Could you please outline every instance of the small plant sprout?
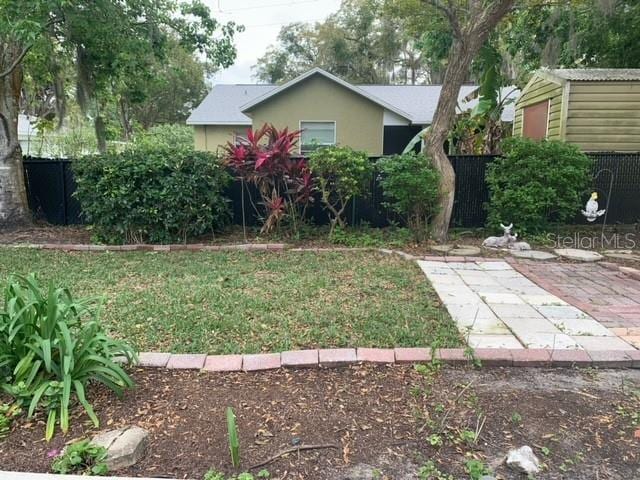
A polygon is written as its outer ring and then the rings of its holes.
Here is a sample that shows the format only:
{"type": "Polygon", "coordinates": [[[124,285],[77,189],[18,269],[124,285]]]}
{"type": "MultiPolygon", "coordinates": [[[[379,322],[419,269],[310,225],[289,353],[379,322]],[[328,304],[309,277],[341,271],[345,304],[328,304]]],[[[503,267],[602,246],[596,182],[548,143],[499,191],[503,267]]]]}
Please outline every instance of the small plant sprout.
{"type": "Polygon", "coordinates": [[[104,447],[98,446],[91,443],[87,440],[83,440],[71,444],[66,447],[63,454],[55,459],[52,464],[51,469],[54,473],[61,474],[74,474],[99,476],[107,474],[108,468],[106,463],[107,451],[104,447]]]}
{"type": "Polygon", "coordinates": [[[428,442],[431,446],[436,447],[441,447],[443,444],[443,440],[441,435],[437,434],[432,434],[427,437],[428,442]]]}
{"type": "Polygon", "coordinates": [[[230,451],[231,458],[234,468],[239,468],[240,464],[240,450],[239,441],[236,422],[236,417],[231,407],[227,407],[226,411],[228,434],[228,439],[230,451]]]}
{"type": "Polygon", "coordinates": [[[520,425],[522,422],[522,416],[517,412],[513,412],[511,416],[511,420],[513,424],[518,425],[520,425]]]}
{"type": "Polygon", "coordinates": [[[481,477],[491,474],[491,471],[482,461],[474,459],[470,459],[465,462],[465,468],[471,480],[480,480],[481,477]]]}

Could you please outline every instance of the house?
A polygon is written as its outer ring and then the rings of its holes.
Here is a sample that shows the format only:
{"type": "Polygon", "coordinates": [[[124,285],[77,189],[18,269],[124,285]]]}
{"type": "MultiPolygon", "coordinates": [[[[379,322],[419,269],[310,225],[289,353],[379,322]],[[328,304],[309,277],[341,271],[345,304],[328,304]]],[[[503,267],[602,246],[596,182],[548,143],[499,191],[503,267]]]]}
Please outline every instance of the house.
{"type": "Polygon", "coordinates": [[[640,151],[640,69],[541,69],[535,73],[525,87],[516,103],[513,135],[537,139],[563,140],[577,145],[584,151],[640,151]]]}
{"type": "MultiPolygon", "coordinates": [[[[353,85],[319,68],[315,68],[282,85],[216,85],[203,101],[188,118],[187,124],[195,127],[195,147],[200,150],[216,151],[228,142],[243,137],[248,128],[257,128],[266,123],[271,123],[278,127],[302,131],[298,154],[304,154],[318,146],[338,144],[367,152],[371,156],[400,153],[411,139],[423,128],[431,123],[441,89],[440,85],[353,85]]],[[[463,99],[476,90],[477,86],[462,86],[459,98],[465,109],[474,107],[472,102],[463,103],[463,99]]],[[[503,121],[512,121],[514,112],[512,106],[503,113],[503,121]]]]}

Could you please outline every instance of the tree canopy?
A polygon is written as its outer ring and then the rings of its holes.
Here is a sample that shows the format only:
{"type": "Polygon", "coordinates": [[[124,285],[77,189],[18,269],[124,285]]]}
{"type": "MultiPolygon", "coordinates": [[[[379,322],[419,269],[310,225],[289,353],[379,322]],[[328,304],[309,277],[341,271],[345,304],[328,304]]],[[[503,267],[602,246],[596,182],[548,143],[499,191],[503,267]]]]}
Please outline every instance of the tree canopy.
{"type": "MultiPolygon", "coordinates": [[[[389,83],[393,84],[442,83],[453,38],[450,24],[446,18],[420,0],[345,0],[337,13],[314,25],[292,24],[283,26],[276,42],[255,65],[255,78],[262,82],[277,83],[288,80],[316,66],[356,83],[389,83]]],[[[500,57],[500,71],[510,83],[524,84],[530,72],[542,66],[564,68],[596,67],[617,68],[637,67],[640,63],[640,51],[635,47],[640,41],[640,3],[634,0],[520,0],[491,36],[490,42],[500,57]]],[[[478,80],[483,72],[476,67],[467,80],[478,80]]]]}

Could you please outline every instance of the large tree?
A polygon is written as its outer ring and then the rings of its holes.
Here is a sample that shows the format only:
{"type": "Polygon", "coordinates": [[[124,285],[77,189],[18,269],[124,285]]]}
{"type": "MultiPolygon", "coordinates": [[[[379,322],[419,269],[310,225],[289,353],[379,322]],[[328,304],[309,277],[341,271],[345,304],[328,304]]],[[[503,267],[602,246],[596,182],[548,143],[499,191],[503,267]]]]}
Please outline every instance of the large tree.
{"type": "Polygon", "coordinates": [[[18,139],[17,126],[24,75],[23,68],[25,57],[32,52],[36,55],[46,52],[53,69],[69,60],[75,67],[75,80],[78,103],[94,122],[99,147],[104,150],[106,134],[103,113],[107,97],[116,82],[126,82],[128,75],[148,67],[152,56],[160,58],[165,54],[169,38],[174,38],[188,51],[203,54],[215,65],[229,66],[235,58],[233,37],[237,27],[232,23],[222,25],[211,17],[209,9],[199,0],[182,1],[174,0],[32,0],[26,1],[0,0],[0,132],[0,227],[29,221],[22,165],[22,156],[18,139]]]}
{"type": "Polygon", "coordinates": [[[425,152],[441,175],[440,190],[440,209],[433,222],[433,236],[440,241],[446,240],[455,198],[455,171],[444,149],[444,145],[454,121],[460,88],[469,74],[472,62],[500,21],[512,8],[515,0],[425,0],[426,5],[445,18],[450,26],[453,40],[449,49],[447,66],[444,75],[442,88],[431,126],[425,139],[425,152]]]}

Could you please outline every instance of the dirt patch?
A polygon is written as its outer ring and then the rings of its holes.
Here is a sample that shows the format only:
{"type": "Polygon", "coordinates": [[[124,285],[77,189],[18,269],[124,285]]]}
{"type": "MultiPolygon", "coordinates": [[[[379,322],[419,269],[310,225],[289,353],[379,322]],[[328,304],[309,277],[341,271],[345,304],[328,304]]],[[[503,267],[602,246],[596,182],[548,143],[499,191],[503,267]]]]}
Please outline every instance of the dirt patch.
{"type": "MultiPolygon", "coordinates": [[[[103,430],[126,425],[138,425],[150,431],[150,453],[137,465],[118,474],[199,479],[210,467],[230,472],[224,411],[228,405],[235,409],[240,430],[242,466],[246,469],[295,444],[333,444],[337,447],[287,454],[266,466],[274,479],[341,479],[350,468],[363,463],[379,469],[385,479],[418,479],[418,469],[431,459],[438,469],[457,478],[468,478],[464,463],[472,457],[494,467],[502,479],[520,478],[499,464],[509,448],[530,445],[546,466],[540,479],[631,479],[640,476],[640,440],[634,438],[640,402],[636,392],[640,386],[640,371],[600,371],[501,369],[446,369],[437,374],[430,370],[420,373],[411,367],[358,366],[344,369],[281,371],[255,374],[222,374],[138,369],[133,373],[138,386],[121,401],[98,387],[93,397],[103,430]],[[477,441],[465,439],[464,431],[480,431],[477,441]],[[442,446],[434,445],[434,434],[441,437],[442,446]]],[[[10,436],[0,443],[0,463],[3,469],[46,472],[51,464],[46,453],[71,440],[94,435],[84,415],[77,411],[67,436],[57,435],[49,445],[43,441],[43,419],[16,422],[10,436]]]]}

